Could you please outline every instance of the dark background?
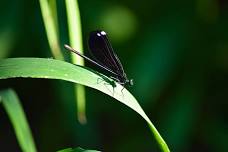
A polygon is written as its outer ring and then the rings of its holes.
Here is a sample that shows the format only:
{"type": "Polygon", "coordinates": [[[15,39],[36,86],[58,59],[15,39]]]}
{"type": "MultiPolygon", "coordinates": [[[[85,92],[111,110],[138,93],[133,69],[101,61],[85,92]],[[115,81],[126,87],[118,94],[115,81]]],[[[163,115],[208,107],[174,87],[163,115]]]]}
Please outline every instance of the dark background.
{"type": "MultiPolygon", "coordinates": [[[[118,1],[110,0],[79,0],[79,6],[81,15],[85,54],[88,55],[87,42],[89,31],[101,29],[107,32],[114,48],[123,64],[128,77],[134,79],[135,85],[129,89],[138,100],[145,111],[169,146],[171,151],[180,152],[202,151],[207,152],[228,152],[228,126],[227,122],[228,78],[228,0],[175,0],[171,1],[167,0],[162,1],[156,0],[149,1],[143,0],[139,1],[125,0],[118,1]]],[[[139,152],[160,151],[145,121],[133,111],[110,97],[90,88],[86,88],[88,124],[80,125],[76,117],[75,104],[72,83],[55,80],[37,79],[9,79],[0,81],[0,89],[11,87],[16,91],[23,105],[34,136],[38,151],[45,152],[55,151],[63,148],[80,146],[87,149],[94,149],[109,152],[139,152]]],[[[18,0],[1,0],[0,5],[0,58],[19,57],[52,57],[47,40],[39,5],[39,1],[18,0]]],[[[1,107],[0,112],[0,151],[20,151],[13,129],[5,111],[1,107]]],[[[58,9],[60,33],[62,51],[68,59],[70,54],[63,49],[63,44],[68,42],[68,35],[64,1],[58,0],[58,9]]]]}

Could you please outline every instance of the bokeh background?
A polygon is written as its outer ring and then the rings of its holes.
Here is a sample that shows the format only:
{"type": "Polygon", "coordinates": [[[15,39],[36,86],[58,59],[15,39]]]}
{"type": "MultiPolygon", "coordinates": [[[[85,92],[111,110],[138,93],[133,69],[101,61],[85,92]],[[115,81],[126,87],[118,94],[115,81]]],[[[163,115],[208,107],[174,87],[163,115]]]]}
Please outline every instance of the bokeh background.
{"type": "MultiPolygon", "coordinates": [[[[169,146],[171,151],[180,152],[202,151],[207,152],[228,152],[228,113],[227,109],[228,103],[228,1],[224,0],[165,0],[161,1],[155,0],[150,1],[146,0],[137,1],[125,0],[79,0],[83,34],[85,55],[89,55],[87,47],[87,41],[90,30],[102,29],[106,31],[116,52],[120,58],[129,77],[134,79],[135,85],[129,89],[138,100],[169,146]]],[[[94,149],[109,152],[139,152],[160,151],[145,122],[138,114],[110,97],[90,88],[86,88],[88,124],[84,125],[79,124],[77,120],[73,89],[72,83],[55,80],[35,79],[10,79],[8,80],[0,80],[0,89],[11,88],[15,89],[21,100],[27,116],[39,151],[44,152],[54,151],[68,147],[75,147],[80,146],[87,149],[94,149]]],[[[39,5],[39,1],[0,0],[0,58],[19,57],[37,57],[48,58],[52,57],[47,40],[39,5]]],[[[5,111],[1,107],[0,112],[0,151],[20,151],[13,129],[5,111]]],[[[62,53],[69,59],[69,53],[63,49],[63,44],[68,42],[68,34],[64,1],[57,0],[62,53]]]]}

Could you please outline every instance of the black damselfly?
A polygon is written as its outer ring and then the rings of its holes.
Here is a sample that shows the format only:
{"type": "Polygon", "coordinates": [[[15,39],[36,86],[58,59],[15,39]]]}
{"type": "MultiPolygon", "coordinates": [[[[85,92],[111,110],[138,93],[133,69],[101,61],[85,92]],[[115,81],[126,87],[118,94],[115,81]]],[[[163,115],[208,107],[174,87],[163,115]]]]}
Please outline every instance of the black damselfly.
{"type": "Polygon", "coordinates": [[[114,51],[108,39],[107,34],[103,31],[97,30],[99,31],[94,31],[90,33],[89,41],[88,42],[89,48],[95,60],[93,60],[83,55],[76,50],[71,47],[70,46],[65,44],[64,47],[68,50],[75,53],[88,61],[105,70],[112,74],[112,78],[118,82],[120,84],[126,86],[131,86],[133,85],[133,81],[131,78],[130,80],[128,79],[121,63],[118,57],[114,51]]]}

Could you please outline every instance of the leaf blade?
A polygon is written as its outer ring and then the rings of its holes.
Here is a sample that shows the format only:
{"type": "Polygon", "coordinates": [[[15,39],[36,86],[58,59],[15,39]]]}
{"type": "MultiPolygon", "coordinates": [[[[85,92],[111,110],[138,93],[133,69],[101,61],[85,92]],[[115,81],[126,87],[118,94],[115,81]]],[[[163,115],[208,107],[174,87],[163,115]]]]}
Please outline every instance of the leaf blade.
{"type": "Polygon", "coordinates": [[[35,152],[37,151],[35,145],[34,140],[32,136],[31,130],[30,130],[28,122],[27,122],[25,114],[21,104],[20,103],[19,98],[18,98],[16,93],[11,89],[5,89],[7,90],[0,91],[0,95],[2,102],[3,105],[7,113],[12,124],[18,141],[20,146],[23,151],[24,152],[35,152]]]}
{"type": "Polygon", "coordinates": [[[0,60],[0,79],[3,79],[19,77],[28,78],[26,77],[35,78],[40,78],[57,79],[64,80],[76,83],[90,87],[98,90],[116,99],[132,109],[144,118],[147,122],[150,128],[160,147],[163,151],[168,152],[169,148],[157,130],[134,97],[128,90],[123,88],[120,84],[113,82],[113,80],[103,75],[88,69],[84,67],[74,65],[63,61],[51,59],[37,58],[10,58],[8,59],[0,60]],[[103,83],[98,83],[98,79],[102,79],[111,85],[106,85],[103,83]],[[114,83],[112,86],[112,82],[114,83]]]}
{"type": "Polygon", "coordinates": [[[101,151],[91,150],[86,150],[79,147],[75,148],[74,149],[72,148],[67,148],[62,150],[56,151],[59,152],[99,152],[101,151]]]}

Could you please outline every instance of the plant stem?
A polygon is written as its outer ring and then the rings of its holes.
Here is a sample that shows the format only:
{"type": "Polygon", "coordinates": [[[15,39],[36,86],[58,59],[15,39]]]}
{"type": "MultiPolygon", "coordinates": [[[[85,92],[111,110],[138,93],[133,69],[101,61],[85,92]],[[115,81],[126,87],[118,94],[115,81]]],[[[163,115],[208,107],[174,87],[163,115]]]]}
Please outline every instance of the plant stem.
{"type": "Polygon", "coordinates": [[[160,148],[163,152],[170,152],[170,151],[167,144],[166,143],[159,133],[155,127],[152,123],[151,121],[147,121],[148,124],[150,129],[152,132],[152,133],[154,136],[156,140],[157,141],[160,148]]]}
{"type": "Polygon", "coordinates": [[[20,147],[23,152],[37,152],[37,150],[35,144],[29,124],[26,118],[26,116],[20,101],[17,95],[14,90],[10,89],[5,89],[7,90],[2,90],[0,91],[0,95],[1,101],[6,112],[10,120],[17,138],[18,142],[20,147]]]}
{"type": "Polygon", "coordinates": [[[64,58],[61,52],[61,50],[59,44],[57,28],[57,20],[56,22],[54,18],[58,15],[53,15],[54,12],[57,13],[56,11],[52,11],[50,6],[49,5],[47,0],[39,0],[40,4],[41,11],[45,27],[45,28],[47,35],[48,42],[51,49],[52,55],[53,53],[54,58],[61,60],[64,60],[64,58]]]}
{"type": "MultiPolygon", "coordinates": [[[[80,13],[78,5],[77,0],[65,0],[66,6],[67,15],[68,21],[69,37],[70,41],[70,45],[75,49],[81,53],[83,53],[83,46],[82,33],[81,26],[80,13]]],[[[84,86],[76,85],[75,84],[75,88],[76,100],[77,104],[78,118],[79,122],[83,124],[86,123],[85,105],[86,101],[85,96],[85,90],[84,86]]],[[[72,55],[72,61],[74,64],[83,65],[84,65],[84,60],[78,56],[73,54],[72,55]]]]}

